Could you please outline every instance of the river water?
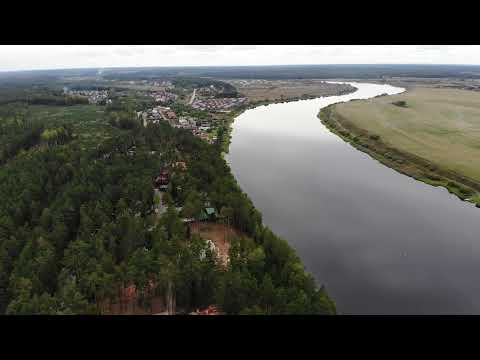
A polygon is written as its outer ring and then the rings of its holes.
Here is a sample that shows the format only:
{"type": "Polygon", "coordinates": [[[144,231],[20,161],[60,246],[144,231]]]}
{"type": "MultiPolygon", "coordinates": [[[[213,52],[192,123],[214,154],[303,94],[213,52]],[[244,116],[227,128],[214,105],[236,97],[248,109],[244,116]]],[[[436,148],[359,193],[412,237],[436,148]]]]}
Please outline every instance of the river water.
{"type": "Polygon", "coordinates": [[[387,85],[350,83],[359,89],[352,94],[264,106],[249,110],[240,115],[234,122],[230,150],[227,159],[240,185],[263,215],[264,221],[276,234],[287,239],[302,259],[308,271],[314,275],[319,284],[324,284],[336,302],[338,312],[344,314],[480,314],[480,209],[459,200],[444,189],[430,186],[396,172],[354,148],[326,129],[317,117],[319,109],[330,104],[355,99],[367,99],[383,93],[394,94],[404,90],[387,85]]]}

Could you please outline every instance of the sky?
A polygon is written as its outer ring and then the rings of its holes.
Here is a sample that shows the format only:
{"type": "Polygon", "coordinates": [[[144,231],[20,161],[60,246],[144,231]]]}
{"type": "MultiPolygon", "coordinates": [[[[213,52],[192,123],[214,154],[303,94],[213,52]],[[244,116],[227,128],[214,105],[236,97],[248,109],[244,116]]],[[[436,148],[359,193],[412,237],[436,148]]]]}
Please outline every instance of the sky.
{"type": "Polygon", "coordinates": [[[480,45],[434,45],[430,46],[404,45],[343,45],[339,46],[329,45],[0,45],[0,71],[43,69],[115,67],[169,66],[217,66],[240,65],[276,65],[299,64],[469,64],[480,65],[480,45]]]}

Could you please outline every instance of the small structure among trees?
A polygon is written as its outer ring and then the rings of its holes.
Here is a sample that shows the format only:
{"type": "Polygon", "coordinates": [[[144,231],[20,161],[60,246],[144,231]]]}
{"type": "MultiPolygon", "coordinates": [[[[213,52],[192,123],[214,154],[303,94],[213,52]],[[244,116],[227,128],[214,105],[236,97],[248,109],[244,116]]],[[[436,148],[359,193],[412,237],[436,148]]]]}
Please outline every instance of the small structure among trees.
{"type": "Polygon", "coordinates": [[[162,190],[166,190],[170,180],[170,175],[168,170],[166,169],[162,169],[159,175],[159,176],[156,177],[154,181],[155,188],[162,190]]]}

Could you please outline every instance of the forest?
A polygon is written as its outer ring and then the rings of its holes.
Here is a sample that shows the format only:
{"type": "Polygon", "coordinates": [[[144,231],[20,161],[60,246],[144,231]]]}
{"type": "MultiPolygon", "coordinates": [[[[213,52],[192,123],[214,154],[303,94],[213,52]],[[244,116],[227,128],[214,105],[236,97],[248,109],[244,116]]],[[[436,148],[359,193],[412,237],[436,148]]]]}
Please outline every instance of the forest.
{"type": "Polygon", "coordinates": [[[321,65],[285,65],[263,66],[222,66],[174,67],[142,68],[113,68],[104,70],[105,78],[137,79],[136,78],[146,79],[154,77],[207,77],[219,79],[331,79],[337,78],[350,79],[383,78],[383,76],[392,77],[446,78],[478,78],[480,66],[476,65],[436,65],[414,64],[323,64],[321,65]]]}
{"type": "Polygon", "coordinates": [[[226,314],[336,314],[335,304],[324,288],[317,285],[287,241],[278,237],[262,224],[262,217],[245,193],[241,190],[222,156],[222,142],[210,145],[195,137],[189,131],[173,128],[166,123],[141,125],[134,115],[133,102],[116,102],[111,106],[75,105],[63,116],[54,116],[62,105],[47,109],[43,106],[19,103],[0,114],[0,314],[101,314],[121,296],[122,290],[131,285],[137,289],[139,306],[149,309],[153,297],[159,297],[179,314],[214,304],[226,314]],[[231,238],[230,261],[227,267],[219,265],[215,253],[209,250],[204,239],[190,232],[181,217],[197,212],[204,202],[210,203],[229,223],[243,235],[231,238]],[[179,161],[187,163],[186,171],[174,173],[165,195],[167,211],[159,217],[154,211],[155,199],[152,183],[159,170],[179,161]]]}

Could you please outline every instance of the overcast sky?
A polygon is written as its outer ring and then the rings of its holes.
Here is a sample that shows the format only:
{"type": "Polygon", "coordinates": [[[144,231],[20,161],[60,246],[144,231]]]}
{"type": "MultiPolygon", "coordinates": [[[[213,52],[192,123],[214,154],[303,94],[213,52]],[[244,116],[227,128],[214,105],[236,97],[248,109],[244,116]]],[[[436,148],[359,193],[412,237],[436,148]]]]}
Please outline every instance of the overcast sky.
{"type": "Polygon", "coordinates": [[[440,45],[430,46],[422,46],[348,45],[337,46],[327,45],[110,45],[0,45],[0,71],[15,70],[102,67],[157,66],[197,66],[220,65],[269,65],[292,64],[402,64],[480,64],[480,46],[475,45],[455,46],[440,45]]]}

